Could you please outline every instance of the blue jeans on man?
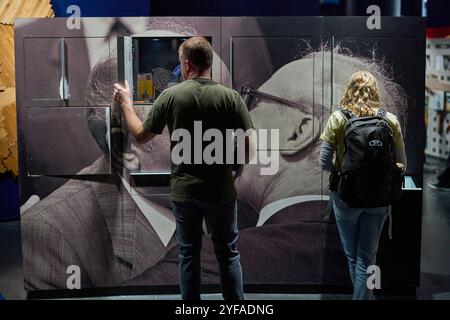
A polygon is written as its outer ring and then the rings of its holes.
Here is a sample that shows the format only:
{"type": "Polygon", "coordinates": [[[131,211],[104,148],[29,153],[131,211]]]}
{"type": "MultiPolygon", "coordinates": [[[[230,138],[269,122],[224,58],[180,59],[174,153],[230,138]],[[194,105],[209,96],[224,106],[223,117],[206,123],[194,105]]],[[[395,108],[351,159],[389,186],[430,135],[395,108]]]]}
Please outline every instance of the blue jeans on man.
{"type": "Polygon", "coordinates": [[[371,265],[375,265],[379,242],[383,226],[388,215],[388,207],[364,208],[351,208],[343,201],[337,192],[332,192],[333,207],[337,225],[344,251],[348,261],[350,276],[354,289],[353,300],[370,300],[374,299],[373,291],[367,287],[367,282],[368,277],[367,268],[371,265]]]}
{"type": "Polygon", "coordinates": [[[212,203],[204,202],[193,199],[181,202],[172,201],[173,211],[176,218],[176,235],[179,245],[179,267],[181,296],[183,300],[200,300],[200,294],[201,274],[200,259],[200,255],[202,240],[202,229],[203,219],[205,219],[213,244],[216,257],[219,264],[220,277],[222,288],[222,293],[225,300],[240,300],[244,299],[242,273],[240,262],[240,255],[236,247],[238,237],[237,214],[237,203],[234,201],[223,203],[212,203]]]}

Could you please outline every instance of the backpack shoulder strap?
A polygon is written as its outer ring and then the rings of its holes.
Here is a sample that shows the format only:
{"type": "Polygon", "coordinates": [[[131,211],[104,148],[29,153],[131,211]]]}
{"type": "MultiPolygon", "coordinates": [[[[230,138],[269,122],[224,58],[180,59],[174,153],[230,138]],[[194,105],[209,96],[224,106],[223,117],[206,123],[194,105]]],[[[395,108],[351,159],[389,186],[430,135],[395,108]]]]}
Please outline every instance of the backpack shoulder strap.
{"type": "Polygon", "coordinates": [[[346,120],[347,121],[348,121],[354,117],[353,113],[351,112],[347,109],[343,108],[339,108],[338,110],[343,116],[346,120]]]}
{"type": "Polygon", "coordinates": [[[385,118],[387,114],[386,110],[383,108],[379,108],[377,115],[378,116],[385,118]]]}

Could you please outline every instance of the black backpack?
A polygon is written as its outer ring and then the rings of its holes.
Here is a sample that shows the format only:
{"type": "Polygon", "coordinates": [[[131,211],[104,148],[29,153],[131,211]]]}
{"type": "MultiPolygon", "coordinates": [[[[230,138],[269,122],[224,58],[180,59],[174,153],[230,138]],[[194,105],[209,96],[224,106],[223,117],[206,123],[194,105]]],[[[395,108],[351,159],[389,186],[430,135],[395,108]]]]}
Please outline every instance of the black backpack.
{"type": "Polygon", "coordinates": [[[386,206],[397,200],[401,192],[403,181],[402,171],[396,166],[394,137],[393,132],[386,118],[386,111],[381,108],[376,116],[356,117],[348,109],[339,109],[347,121],[345,128],[345,136],[344,140],[345,148],[337,190],[340,196],[350,207],[357,208],[386,206]]]}

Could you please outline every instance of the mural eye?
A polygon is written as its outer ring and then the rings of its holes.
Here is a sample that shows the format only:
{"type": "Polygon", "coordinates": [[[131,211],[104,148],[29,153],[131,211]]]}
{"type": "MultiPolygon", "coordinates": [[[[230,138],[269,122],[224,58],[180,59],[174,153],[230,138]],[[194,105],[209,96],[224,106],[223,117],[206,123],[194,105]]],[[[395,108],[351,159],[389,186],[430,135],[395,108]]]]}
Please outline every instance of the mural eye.
{"type": "Polygon", "coordinates": [[[295,141],[297,138],[298,137],[297,132],[295,132],[286,140],[291,141],[295,141]]]}
{"type": "Polygon", "coordinates": [[[312,119],[308,118],[303,118],[299,126],[299,133],[303,133],[302,127],[305,125],[307,125],[309,121],[312,121],[312,119]]]}

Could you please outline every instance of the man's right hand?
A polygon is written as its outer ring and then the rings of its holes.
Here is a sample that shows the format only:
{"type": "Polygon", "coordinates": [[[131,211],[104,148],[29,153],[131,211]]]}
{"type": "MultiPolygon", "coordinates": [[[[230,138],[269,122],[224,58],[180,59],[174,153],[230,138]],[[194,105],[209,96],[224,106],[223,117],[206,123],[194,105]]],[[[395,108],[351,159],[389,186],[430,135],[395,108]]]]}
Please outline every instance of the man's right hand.
{"type": "Polygon", "coordinates": [[[132,92],[130,88],[127,80],[125,80],[125,84],[126,85],[122,86],[118,83],[114,83],[114,100],[119,103],[124,108],[132,106],[132,92]]]}

